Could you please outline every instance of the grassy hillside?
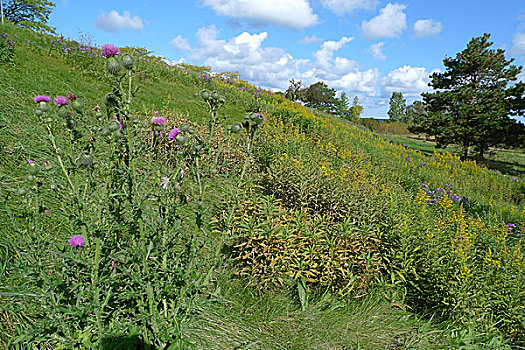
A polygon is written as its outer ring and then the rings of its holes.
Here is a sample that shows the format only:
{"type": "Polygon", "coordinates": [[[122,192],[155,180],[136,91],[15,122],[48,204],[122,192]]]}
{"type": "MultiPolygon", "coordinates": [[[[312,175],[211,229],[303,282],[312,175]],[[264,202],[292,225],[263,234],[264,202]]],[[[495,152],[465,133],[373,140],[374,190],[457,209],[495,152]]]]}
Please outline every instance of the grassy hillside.
{"type": "Polygon", "coordinates": [[[328,116],[324,116],[227,74],[211,77],[204,67],[170,67],[140,49],[122,48],[118,60],[123,64],[125,52],[133,56],[135,68],[112,75],[104,70],[111,58],[100,57],[101,51],[69,40],[40,35],[8,25],[2,29],[14,43],[13,57],[0,56],[0,223],[0,346],[8,348],[35,348],[372,349],[512,348],[525,345],[522,234],[525,230],[525,184],[522,177],[507,177],[447,153],[423,153],[328,116]],[[82,106],[69,97],[68,106],[55,106],[52,98],[73,93],[82,106]],[[52,97],[47,104],[32,101],[37,94],[52,97]]]}

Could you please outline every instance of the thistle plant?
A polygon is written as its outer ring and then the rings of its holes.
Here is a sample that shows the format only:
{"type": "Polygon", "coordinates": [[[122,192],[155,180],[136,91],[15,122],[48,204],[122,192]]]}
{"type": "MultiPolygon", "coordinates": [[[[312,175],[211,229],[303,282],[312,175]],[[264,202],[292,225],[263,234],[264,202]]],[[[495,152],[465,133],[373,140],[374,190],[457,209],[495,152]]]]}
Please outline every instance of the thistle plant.
{"type": "MultiPolygon", "coordinates": [[[[45,184],[59,184],[51,193],[62,206],[60,212],[67,213],[68,221],[63,225],[69,236],[54,248],[55,256],[52,264],[44,262],[33,265],[34,282],[45,281],[40,294],[42,316],[16,342],[37,344],[42,343],[66,347],[99,348],[122,334],[137,333],[144,344],[158,348],[185,347],[181,328],[188,317],[209,273],[199,256],[202,245],[200,240],[204,234],[206,177],[199,159],[208,152],[208,142],[195,135],[195,130],[186,124],[170,131],[166,138],[173,148],[174,167],[158,167],[153,156],[146,160],[142,155],[151,153],[164,130],[165,118],[157,116],[148,124],[136,117],[132,103],[138,89],[134,84],[133,58],[129,56],[118,57],[119,51],[113,46],[105,45],[102,52],[107,59],[106,70],[111,82],[110,91],[105,97],[105,106],[86,111],[81,100],[71,93],[53,98],[41,95],[33,98],[37,106],[35,111],[46,128],[48,141],[57,165],[46,176],[45,184]],[[185,219],[189,211],[194,210],[194,223],[185,219]],[[184,176],[189,167],[193,176],[184,176]],[[191,197],[198,199],[190,202],[191,197]]],[[[36,160],[30,159],[27,182],[19,191],[29,205],[40,209],[38,194],[41,189],[42,168],[36,160]]],[[[38,217],[39,209],[35,209],[34,217],[38,217]]],[[[212,104],[215,112],[219,105],[212,104]]]]}

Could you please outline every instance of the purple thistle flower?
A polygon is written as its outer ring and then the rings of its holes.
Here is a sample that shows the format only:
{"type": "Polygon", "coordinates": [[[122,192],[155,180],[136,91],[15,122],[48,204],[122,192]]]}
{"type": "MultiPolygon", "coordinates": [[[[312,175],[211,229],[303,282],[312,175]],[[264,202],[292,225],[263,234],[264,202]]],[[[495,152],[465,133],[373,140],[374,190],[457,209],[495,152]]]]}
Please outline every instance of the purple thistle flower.
{"type": "Polygon", "coordinates": [[[50,97],[43,95],[38,95],[39,96],[35,96],[33,99],[35,103],[45,102],[49,102],[50,101],[50,97]]]}
{"type": "Polygon", "coordinates": [[[172,129],[169,133],[168,138],[169,142],[170,141],[174,140],[176,137],[180,132],[181,131],[177,128],[172,129]]]}
{"type": "Polygon", "coordinates": [[[67,97],[61,96],[57,96],[56,98],[55,96],[54,103],[58,106],[69,105],[69,103],[67,99],[67,97]]]}
{"type": "Polygon", "coordinates": [[[155,117],[152,119],[152,123],[156,125],[164,125],[166,123],[166,119],[163,117],[155,117]]]}
{"type": "Polygon", "coordinates": [[[30,159],[28,159],[28,164],[31,164],[29,165],[34,164],[34,161],[30,159]]]}
{"type": "Polygon", "coordinates": [[[79,235],[74,235],[69,241],[70,246],[76,249],[77,247],[82,246],[85,244],[83,236],[79,235]]]}
{"type": "Polygon", "coordinates": [[[102,46],[102,56],[108,58],[119,54],[119,49],[113,45],[111,44],[106,44],[102,46]]]}

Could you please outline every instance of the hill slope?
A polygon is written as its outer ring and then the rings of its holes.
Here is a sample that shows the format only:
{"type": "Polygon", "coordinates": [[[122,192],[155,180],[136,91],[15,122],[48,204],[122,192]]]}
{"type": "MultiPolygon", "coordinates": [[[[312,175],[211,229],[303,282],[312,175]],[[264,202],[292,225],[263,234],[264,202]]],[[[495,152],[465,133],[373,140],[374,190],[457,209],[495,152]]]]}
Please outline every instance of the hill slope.
{"type": "Polygon", "coordinates": [[[139,50],[127,49],[135,57],[135,81],[141,85],[135,96],[128,96],[128,73],[115,77],[103,71],[108,58],[100,57],[100,51],[68,40],[43,36],[7,25],[6,33],[14,42],[14,59],[0,65],[1,229],[0,241],[2,324],[1,340],[6,346],[83,347],[129,348],[131,342],[164,347],[291,349],[388,348],[505,347],[504,342],[523,344],[525,337],[521,310],[525,296],[522,289],[524,260],[520,235],[525,229],[525,184],[518,178],[505,177],[448,154],[425,155],[349,125],[337,119],[318,116],[312,111],[228,75],[211,78],[201,67],[169,67],[139,50]],[[85,108],[54,107],[41,118],[32,99],[36,95],[63,96],[73,92],[85,108]],[[201,90],[218,91],[217,98],[202,99],[201,90]],[[74,235],[83,236],[82,247],[67,241],[74,235]],[[118,104],[107,103],[106,93],[117,94],[118,104]],[[438,325],[422,320],[417,313],[443,322],[438,325]],[[167,123],[151,124],[150,119],[163,115],[167,123]],[[101,105],[101,117],[91,109],[101,105]]]}

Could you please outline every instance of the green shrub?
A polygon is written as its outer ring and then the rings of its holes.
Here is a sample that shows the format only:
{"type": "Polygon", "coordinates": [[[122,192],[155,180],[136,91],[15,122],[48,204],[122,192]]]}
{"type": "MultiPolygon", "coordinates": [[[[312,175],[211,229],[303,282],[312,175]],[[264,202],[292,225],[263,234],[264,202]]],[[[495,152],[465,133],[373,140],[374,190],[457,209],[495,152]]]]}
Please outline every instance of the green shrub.
{"type": "MultiPolygon", "coordinates": [[[[232,256],[238,264],[238,274],[249,277],[252,282],[266,287],[287,285],[287,280],[303,281],[313,289],[319,288],[327,289],[336,294],[356,296],[365,293],[373,281],[378,279],[383,266],[378,251],[378,239],[369,233],[356,226],[349,220],[337,223],[325,216],[311,215],[299,210],[287,210],[280,201],[271,196],[252,195],[238,205],[230,225],[232,256]]],[[[214,219],[217,230],[225,230],[223,218],[228,215],[227,210],[223,208],[214,219]]]]}

